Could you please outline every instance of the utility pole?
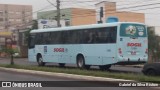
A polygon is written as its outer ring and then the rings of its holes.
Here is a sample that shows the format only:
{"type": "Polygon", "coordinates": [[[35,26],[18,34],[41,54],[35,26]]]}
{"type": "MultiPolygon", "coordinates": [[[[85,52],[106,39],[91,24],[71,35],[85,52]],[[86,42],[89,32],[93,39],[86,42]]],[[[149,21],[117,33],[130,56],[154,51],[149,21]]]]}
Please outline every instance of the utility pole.
{"type": "Polygon", "coordinates": [[[61,27],[60,20],[61,16],[60,18],[60,0],[56,0],[57,4],[57,8],[56,6],[57,10],[57,26],[60,27],[61,27]]]}
{"type": "Polygon", "coordinates": [[[103,7],[100,7],[100,23],[103,23],[103,19],[102,21],[103,15],[103,7]]]}

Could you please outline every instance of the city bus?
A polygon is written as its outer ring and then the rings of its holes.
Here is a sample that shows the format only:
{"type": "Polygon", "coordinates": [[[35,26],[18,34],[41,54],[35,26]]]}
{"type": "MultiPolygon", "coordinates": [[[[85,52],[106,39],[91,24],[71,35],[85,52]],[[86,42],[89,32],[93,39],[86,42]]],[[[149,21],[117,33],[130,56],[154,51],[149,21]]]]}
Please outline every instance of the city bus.
{"type": "Polygon", "coordinates": [[[115,22],[113,23],[94,24],[90,25],[73,26],[56,28],[42,29],[33,30],[30,32],[29,39],[29,43],[28,55],[29,61],[36,62],[37,62],[39,66],[43,66],[47,63],[53,62],[59,64],[59,66],[64,67],[66,63],[67,64],[75,64],[80,68],[90,69],[90,66],[99,66],[100,70],[105,70],[110,69],[111,65],[118,64],[122,64],[126,65],[133,64],[145,63],[148,59],[148,43],[147,30],[145,25],[141,23],[131,22],[115,22]]]}

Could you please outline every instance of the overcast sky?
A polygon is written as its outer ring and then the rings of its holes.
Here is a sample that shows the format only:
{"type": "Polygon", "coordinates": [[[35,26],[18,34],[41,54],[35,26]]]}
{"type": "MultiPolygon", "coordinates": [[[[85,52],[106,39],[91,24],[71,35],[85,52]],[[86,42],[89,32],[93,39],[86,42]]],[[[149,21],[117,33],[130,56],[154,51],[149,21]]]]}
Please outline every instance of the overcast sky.
{"type": "MultiPolygon", "coordinates": [[[[111,2],[116,1],[117,3],[117,9],[120,11],[131,11],[135,12],[146,13],[145,16],[146,20],[145,23],[151,25],[156,26],[160,26],[160,4],[156,4],[159,3],[160,3],[160,0],[106,0],[109,1],[113,1],[111,2]],[[154,4],[152,5],[145,6],[134,8],[124,9],[120,9],[118,8],[127,7],[140,5],[145,5],[148,4],[154,4]]],[[[48,7],[44,10],[55,9],[57,9],[49,3],[48,4],[47,0],[0,0],[0,3],[5,4],[17,4],[32,5],[33,7],[33,12],[37,11],[38,10],[45,8],[43,7],[48,7]]],[[[95,8],[94,5],[96,3],[101,1],[105,1],[103,0],[60,0],[61,2],[61,8],[73,7],[90,8],[95,8]],[[94,2],[89,2],[92,1],[94,2]],[[83,1],[85,2],[82,2],[83,1]]],[[[48,0],[51,2],[55,4],[56,4],[56,0],[48,0]]],[[[158,32],[156,33],[160,35],[160,32],[158,32]]],[[[36,14],[35,12],[34,16],[36,14]]]]}

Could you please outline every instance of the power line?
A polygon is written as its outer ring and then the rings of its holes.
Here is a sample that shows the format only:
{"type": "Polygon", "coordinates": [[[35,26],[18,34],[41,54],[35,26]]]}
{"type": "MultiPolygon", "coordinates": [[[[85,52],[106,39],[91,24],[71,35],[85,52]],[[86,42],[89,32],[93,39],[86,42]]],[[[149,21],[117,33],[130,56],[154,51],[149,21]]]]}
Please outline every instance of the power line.
{"type": "MultiPolygon", "coordinates": [[[[92,13],[82,14],[84,15],[78,14],[82,16],[74,15],[71,16],[74,17],[74,16],[77,17],[81,17],[90,16],[94,16],[91,14],[95,14],[93,12],[92,13]]],[[[46,7],[41,9],[35,12],[32,13],[36,13],[46,9],[47,6],[48,7],[47,5],[46,7]]],[[[106,10],[109,11],[114,11],[110,9],[111,10],[106,10]]],[[[156,8],[160,8],[160,7],[153,7],[156,8]]],[[[148,4],[151,5],[155,5],[153,4],[148,4]]],[[[125,7],[127,9],[129,7],[125,7]]],[[[123,10],[124,8],[124,7],[122,8],[123,10]]],[[[140,4],[139,7],[141,6],[140,4]]],[[[136,6],[132,7],[133,8],[136,6]]],[[[146,7],[145,10],[147,9],[146,7]]],[[[139,10],[134,10],[137,11],[139,10]]],[[[120,13],[122,12],[117,12],[120,13]]],[[[143,4],[142,6],[144,6],[143,4]]],[[[122,13],[124,13],[123,11],[122,13]]],[[[112,14],[111,12],[110,14],[112,14]]],[[[151,12],[150,14],[152,14],[151,12]]],[[[27,17],[26,15],[25,17],[27,17]]],[[[146,6],[146,5],[145,4],[145,6],[146,6]]],[[[130,6],[130,8],[131,8],[131,7],[130,6]]],[[[149,9],[149,8],[148,7],[148,9],[149,9]]],[[[150,9],[151,9],[151,8],[150,7],[150,9]]],[[[153,8],[152,7],[152,9],[153,9],[153,8]]],[[[148,12],[148,14],[149,14],[149,13],[148,12]]],[[[29,14],[29,16],[30,16],[30,15],[29,14]]]]}
{"type": "Polygon", "coordinates": [[[58,7],[56,5],[48,0],[46,1],[48,2],[55,7],[58,7]]]}
{"type": "Polygon", "coordinates": [[[134,8],[147,6],[159,5],[160,3],[152,3],[152,4],[140,5],[128,7],[123,7],[118,9],[125,9],[134,8]]]}
{"type": "MultiPolygon", "coordinates": [[[[127,7],[118,8],[117,10],[130,9],[128,8],[132,9],[131,8],[143,7],[149,5],[147,6],[153,5],[160,4],[160,3],[153,3],[151,4],[143,5],[139,5],[135,6],[127,7]]],[[[133,10],[134,11],[144,10],[148,9],[150,8],[146,8],[145,9],[133,10]]],[[[107,11],[113,11],[111,9],[107,11]]],[[[151,8],[150,9],[154,9],[156,8],[151,8]]],[[[158,6],[157,8],[159,8],[158,6]]],[[[116,4],[116,6],[117,6],[117,5],[116,4]]]]}

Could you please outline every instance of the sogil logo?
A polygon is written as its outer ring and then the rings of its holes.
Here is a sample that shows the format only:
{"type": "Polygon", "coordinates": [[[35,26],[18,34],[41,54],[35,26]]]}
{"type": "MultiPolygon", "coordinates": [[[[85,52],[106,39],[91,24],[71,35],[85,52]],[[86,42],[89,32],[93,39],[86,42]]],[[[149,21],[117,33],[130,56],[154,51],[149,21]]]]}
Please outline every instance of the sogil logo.
{"type": "Polygon", "coordinates": [[[127,43],[127,46],[130,47],[134,46],[137,47],[141,47],[141,43],[127,43]]]}

